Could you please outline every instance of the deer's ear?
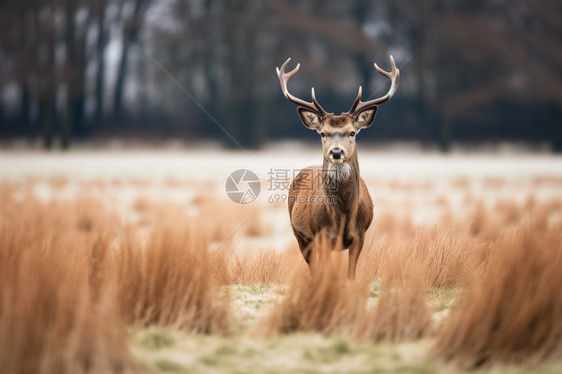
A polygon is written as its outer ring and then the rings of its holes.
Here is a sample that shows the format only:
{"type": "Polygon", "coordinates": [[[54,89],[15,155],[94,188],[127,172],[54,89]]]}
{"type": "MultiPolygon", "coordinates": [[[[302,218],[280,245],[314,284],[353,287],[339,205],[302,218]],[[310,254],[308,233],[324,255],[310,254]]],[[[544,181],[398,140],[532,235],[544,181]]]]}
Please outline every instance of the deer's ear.
{"type": "Polygon", "coordinates": [[[369,107],[364,108],[361,112],[357,113],[355,117],[355,125],[357,129],[360,129],[369,127],[373,122],[375,118],[376,113],[378,109],[378,105],[374,105],[369,107]]]}
{"type": "Polygon", "coordinates": [[[298,107],[297,110],[302,122],[303,122],[304,126],[312,130],[319,130],[319,129],[321,125],[321,119],[318,113],[309,110],[303,107],[298,107]]]}

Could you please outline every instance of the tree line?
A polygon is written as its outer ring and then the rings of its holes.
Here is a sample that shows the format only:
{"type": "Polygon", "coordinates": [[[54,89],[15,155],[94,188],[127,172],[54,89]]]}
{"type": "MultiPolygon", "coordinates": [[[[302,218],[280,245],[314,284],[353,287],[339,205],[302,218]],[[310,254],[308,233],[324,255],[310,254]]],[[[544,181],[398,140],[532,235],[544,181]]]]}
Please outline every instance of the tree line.
{"type": "Polygon", "coordinates": [[[379,113],[375,126],[362,137],[373,140],[408,140],[437,145],[447,151],[453,142],[490,142],[508,140],[550,145],[553,150],[562,151],[562,79],[559,68],[562,64],[562,4],[554,0],[465,0],[371,1],[175,0],[4,0],[0,5],[0,139],[16,137],[40,138],[44,147],[70,147],[72,142],[103,136],[174,137],[191,140],[205,138],[220,139],[230,146],[258,147],[268,141],[291,137],[313,139],[299,124],[292,105],[283,99],[274,69],[290,57],[303,68],[289,85],[300,97],[307,98],[313,85],[323,106],[330,111],[347,111],[361,84],[365,96],[377,96],[389,89],[387,80],[374,71],[373,62],[388,70],[389,54],[393,54],[402,73],[399,92],[379,113]]]}

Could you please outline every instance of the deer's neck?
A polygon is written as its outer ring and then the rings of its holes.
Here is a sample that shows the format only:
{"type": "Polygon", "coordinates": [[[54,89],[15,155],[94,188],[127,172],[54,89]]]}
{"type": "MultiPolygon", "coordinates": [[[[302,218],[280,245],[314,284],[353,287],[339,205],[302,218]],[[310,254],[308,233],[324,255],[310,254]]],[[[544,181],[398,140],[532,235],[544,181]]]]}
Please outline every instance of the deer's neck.
{"type": "Polygon", "coordinates": [[[345,213],[351,212],[356,204],[358,198],[360,185],[360,177],[358,159],[356,154],[354,157],[343,163],[339,164],[334,164],[324,158],[323,170],[325,174],[323,186],[326,196],[333,196],[337,201],[337,206],[345,213]]]}

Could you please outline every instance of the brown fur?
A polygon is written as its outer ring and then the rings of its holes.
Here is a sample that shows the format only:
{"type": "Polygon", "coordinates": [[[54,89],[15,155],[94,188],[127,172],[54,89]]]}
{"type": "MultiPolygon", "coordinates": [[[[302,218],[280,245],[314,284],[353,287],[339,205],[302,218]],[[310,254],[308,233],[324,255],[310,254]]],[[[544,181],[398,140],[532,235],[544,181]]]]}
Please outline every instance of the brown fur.
{"type": "Polygon", "coordinates": [[[289,196],[289,213],[293,230],[302,253],[306,261],[310,264],[311,245],[315,236],[322,231],[334,241],[342,229],[344,248],[349,249],[348,278],[354,278],[358,259],[363,247],[365,234],[371,223],[373,216],[373,204],[365,183],[360,176],[355,140],[354,134],[357,129],[354,119],[346,113],[339,116],[329,115],[321,121],[318,131],[324,134],[323,139],[324,158],[323,166],[308,167],[299,173],[291,185],[289,196]],[[346,179],[337,180],[335,173],[331,172],[330,152],[334,147],[341,148],[344,153],[344,162],[350,167],[350,172],[346,179]]]}

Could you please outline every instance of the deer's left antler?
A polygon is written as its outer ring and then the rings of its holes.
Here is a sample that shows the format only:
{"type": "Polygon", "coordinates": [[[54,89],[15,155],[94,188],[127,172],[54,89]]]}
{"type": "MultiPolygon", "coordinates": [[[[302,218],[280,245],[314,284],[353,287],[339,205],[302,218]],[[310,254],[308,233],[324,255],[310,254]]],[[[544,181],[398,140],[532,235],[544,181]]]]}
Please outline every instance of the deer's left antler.
{"type": "Polygon", "coordinates": [[[390,72],[388,72],[382,69],[374,62],[374,66],[379,73],[387,77],[391,80],[391,86],[387,94],[379,98],[363,102],[360,100],[362,95],[362,86],[359,87],[358,94],[351,108],[348,112],[352,116],[362,111],[366,107],[383,103],[389,100],[395,93],[398,87],[400,72],[395,63],[393,56],[391,54],[390,59],[392,68],[390,72]]]}

